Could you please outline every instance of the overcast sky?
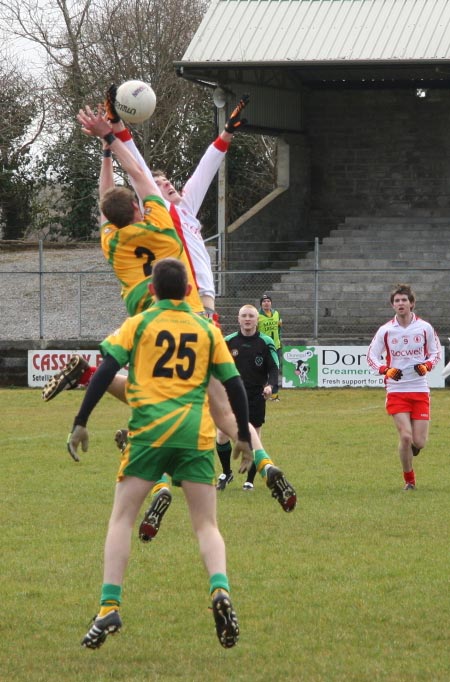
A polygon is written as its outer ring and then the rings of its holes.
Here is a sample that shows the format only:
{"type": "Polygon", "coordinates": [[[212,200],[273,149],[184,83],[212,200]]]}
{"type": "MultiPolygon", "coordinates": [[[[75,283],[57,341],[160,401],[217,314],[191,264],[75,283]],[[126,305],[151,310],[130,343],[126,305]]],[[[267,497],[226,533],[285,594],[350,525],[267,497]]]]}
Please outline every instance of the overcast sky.
{"type": "Polygon", "coordinates": [[[6,48],[7,52],[16,57],[22,66],[25,73],[31,73],[36,76],[42,75],[45,70],[45,50],[31,41],[23,38],[8,36],[4,36],[2,40],[2,45],[6,48]]]}

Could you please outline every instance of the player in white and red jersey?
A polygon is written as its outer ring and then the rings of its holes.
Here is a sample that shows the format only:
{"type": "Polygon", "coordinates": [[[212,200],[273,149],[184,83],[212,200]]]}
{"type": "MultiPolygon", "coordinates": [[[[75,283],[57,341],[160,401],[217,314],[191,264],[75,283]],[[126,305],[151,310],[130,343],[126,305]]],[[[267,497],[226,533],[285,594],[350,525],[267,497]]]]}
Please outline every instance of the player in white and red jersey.
{"type": "Polygon", "coordinates": [[[415,305],[415,295],[410,286],[405,284],[399,284],[392,292],[390,298],[391,304],[396,313],[394,318],[380,327],[376,333],[368,349],[367,361],[370,368],[385,376],[386,392],[386,410],[393,418],[400,438],[398,449],[404,477],[404,490],[415,490],[416,481],[413,466],[413,459],[426,444],[428,437],[430,414],[430,392],[426,376],[440,360],[442,351],[439,339],[431,324],[420,318],[413,312],[415,305]]]}
{"type": "Polygon", "coordinates": [[[229,117],[222,132],[207,149],[194,172],[185,185],[182,191],[178,192],[162,171],[153,171],[153,175],[135,144],[130,132],[124,125],[114,107],[116,87],[112,85],[108,92],[105,104],[108,118],[115,134],[128,148],[148,175],[153,178],[160,190],[189,260],[204,307],[207,316],[217,320],[215,312],[215,287],[210,258],[201,233],[202,226],[197,216],[206,194],[223,160],[236,131],[242,128],[247,120],[241,118],[241,113],[249,101],[249,97],[244,95],[229,117]]]}

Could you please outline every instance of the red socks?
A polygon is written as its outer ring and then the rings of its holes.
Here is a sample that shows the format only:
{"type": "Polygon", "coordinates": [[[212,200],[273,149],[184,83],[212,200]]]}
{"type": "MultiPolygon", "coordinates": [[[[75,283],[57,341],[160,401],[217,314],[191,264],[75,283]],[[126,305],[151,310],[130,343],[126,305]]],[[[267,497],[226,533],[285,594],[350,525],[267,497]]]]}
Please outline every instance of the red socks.
{"type": "Polygon", "coordinates": [[[92,376],[95,372],[97,368],[95,367],[88,367],[83,373],[80,378],[79,381],[79,385],[81,385],[87,387],[89,384],[92,376]]]}
{"type": "Polygon", "coordinates": [[[405,483],[410,483],[414,485],[416,484],[415,478],[415,474],[414,470],[412,470],[408,472],[403,472],[403,475],[405,483]]]}

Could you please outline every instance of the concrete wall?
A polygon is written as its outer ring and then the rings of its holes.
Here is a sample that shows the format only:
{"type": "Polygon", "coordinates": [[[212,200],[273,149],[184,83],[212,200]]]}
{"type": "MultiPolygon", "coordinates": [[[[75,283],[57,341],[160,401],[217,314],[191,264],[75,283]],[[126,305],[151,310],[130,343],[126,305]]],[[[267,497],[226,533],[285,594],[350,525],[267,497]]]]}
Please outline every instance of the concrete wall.
{"type": "MultiPolygon", "coordinates": [[[[289,188],[267,206],[229,236],[230,254],[232,260],[230,264],[231,270],[235,267],[248,268],[248,254],[244,251],[240,252],[239,245],[244,242],[257,244],[261,241],[274,243],[308,239],[308,226],[310,195],[310,174],[311,164],[308,139],[302,134],[297,135],[289,135],[284,137],[289,146],[289,188]]],[[[254,254],[251,261],[253,269],[267,266],[267,259],[262,259],[258,262],[254,254]]]]}
{"type": "MultiPolygon", "coordinates": [[[[290,187],[287,191],[230,236],[233,256],[239,262],[238,242],[296,240],[312,241],[316,237],[322,238],[347,217],[364,215],[383,216],[402,216],[423,211],[423,215],[448,215],[450,211],[450,128],[449,124],[450,92],[446,90],[429,90],[427,98],[419,99],[413,88],[404,90],[386,89],[360,90],[312,90],[304,92],[304,130],[302,134],[284,136],[290,147],[290,187]]],[[[245,264],[245,253],[240,260],[245,264]]]]}
{"type": "Polygon", "coordinates": [[[336,225],[345,217],[364,215],[402,216],[422,210],[425,215],[448,215],[450,207],[450,128],[448,124],[450,94],[449,90],[429,90],[427,98],[421,99],[415,95],[415,90],[392,90],[361,91],[312,91],[305,99],[305,131],[311,150],[311,211],[308,229],[319,234],[336,225]]]}

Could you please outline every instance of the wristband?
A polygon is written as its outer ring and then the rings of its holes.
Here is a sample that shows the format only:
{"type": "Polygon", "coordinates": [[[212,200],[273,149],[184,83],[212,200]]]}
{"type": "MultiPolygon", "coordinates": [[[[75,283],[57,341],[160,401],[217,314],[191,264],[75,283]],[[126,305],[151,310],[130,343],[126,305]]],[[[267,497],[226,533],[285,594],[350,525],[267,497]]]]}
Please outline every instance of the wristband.
{"type": "Polygon", "coordinates": [[[118,131],[115,132],[115,136],[120,140],[123,142],[126,142],[133,139],[131,132],[126,128],[125,129],[118,131]]]}
{"type": "Polygon", "coordinates": [[[230,143],[223,140],[220,136],[215,139],[213,143],[213,145],[217,150],[223,153],[225,153],[229,150],[230,143]]]}
{"type": "Polygon", "coordinates": [[[109,149],[103,149],[103,156],[104,158],[108,158],[112,157],[112,150],[108,148],[109,149]]]}
{"type": "Polygon", "coordinates": [[[116,138],[114,134],[111,132],[110,132],[103,136],[103,140],[109,145],[113,143],[116,138]]]}

